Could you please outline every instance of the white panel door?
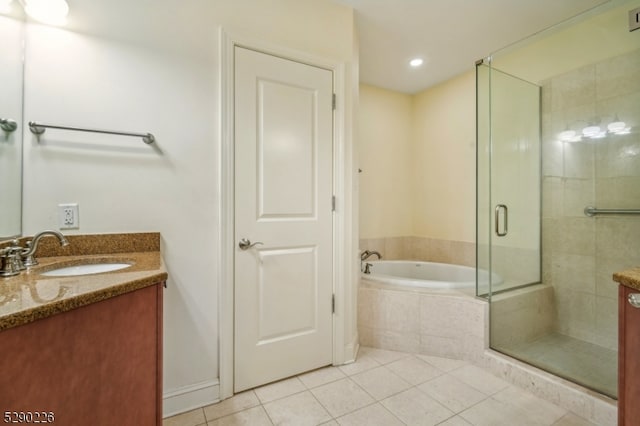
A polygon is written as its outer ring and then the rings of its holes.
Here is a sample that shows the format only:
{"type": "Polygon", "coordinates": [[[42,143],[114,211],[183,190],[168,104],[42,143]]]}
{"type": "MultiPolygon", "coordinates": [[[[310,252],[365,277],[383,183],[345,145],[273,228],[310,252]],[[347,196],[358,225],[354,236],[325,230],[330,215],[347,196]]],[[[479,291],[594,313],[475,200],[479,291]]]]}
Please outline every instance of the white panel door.
{"type": "Polygon", "coordinates": [[[236,392],[330,364],[332,360],[332,234],[333,221],[332,202],[333,112],[332,108],[333,76],[331,71],[242,48],[236,46],[235,51],[235,276],[235,327],[234,388],[236,392]],[[240,244],[243,239],[255,245],[242,249],[240,244]]]}

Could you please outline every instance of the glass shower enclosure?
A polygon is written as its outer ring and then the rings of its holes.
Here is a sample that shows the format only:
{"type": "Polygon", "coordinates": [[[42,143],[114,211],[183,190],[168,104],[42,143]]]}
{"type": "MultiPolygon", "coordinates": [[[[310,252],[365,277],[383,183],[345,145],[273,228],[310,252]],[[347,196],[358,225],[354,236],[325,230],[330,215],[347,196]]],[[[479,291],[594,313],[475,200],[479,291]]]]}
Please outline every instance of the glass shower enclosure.
{"type": "Polygon", "coordinates": [[[491,272],[488,280],[478,280],[477,294],[490,300],[490,345],[493,349],[613,398],[617,397],[617,287],[611,278],[614,272],[640,265],[640,215],[624,214],[628,210],[640,209],[640,31],[629,32],[629,11],[638,7],[640,3],[626,0],[610,2],[500,51],[477,63],[477,268],[491,272]]]}

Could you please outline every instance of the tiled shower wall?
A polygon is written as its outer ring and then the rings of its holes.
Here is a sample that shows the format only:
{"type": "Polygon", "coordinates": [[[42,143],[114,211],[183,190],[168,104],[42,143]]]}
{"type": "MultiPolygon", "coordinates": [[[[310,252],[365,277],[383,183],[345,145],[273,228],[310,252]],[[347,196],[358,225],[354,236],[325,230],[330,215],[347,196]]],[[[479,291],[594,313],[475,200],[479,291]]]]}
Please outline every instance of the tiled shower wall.
{"type": "Polygon", "coordinates": [[[586,66],[542,82],[543,153],[543,283],[553,285],[557,312],[556,330],[563,334],[613,349],[617,347],[617,287],[611,279],[613,272],[640,265],[640,216],[608,216],[588,217],[582,212],[586,205],[601,208],[640,209],[640,49],[630,53],[586,66]],[[601,127],[612,121],[617,117],[633,127],[629,135],[609,135],[605,138],[571,143],[558,141],[557,134],[567,128],[579,131],[589,123],[600,120],[601,127]]]}
{"type": "Polygon", "coordinates": [[[396,237],[380,238],[360,239],[360,251],[373,250],[377,251],[382,255],[384,260],[413,260],[455,264],[475,267],[475,244],[470,242],[437,239],[422,237],[410,237],[396,237]]]}

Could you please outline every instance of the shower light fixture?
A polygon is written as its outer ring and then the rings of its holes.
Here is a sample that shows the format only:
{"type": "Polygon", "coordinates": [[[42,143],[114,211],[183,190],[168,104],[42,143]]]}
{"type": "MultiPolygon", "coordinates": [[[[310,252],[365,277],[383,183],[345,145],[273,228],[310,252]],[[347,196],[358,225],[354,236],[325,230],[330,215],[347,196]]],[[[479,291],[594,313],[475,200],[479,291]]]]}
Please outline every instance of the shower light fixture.
{"type": "Polygon", "coordinates": [[[586,137],[592,138],[596,137],[602,133],[601,130],[600,126],[596,125],[590,125],[582,129],[582,134],[586,137]]]}
{"type": "Polygon", "coordinates": [[[616,133],[624,130],[626,126],[625,122],[620,121],[616,121],[611,123],[607,126],[608,131],[614,133],[616,133]]]}
{"type": "Polygon", "coordinates": [[[562,141],[567,142],[576,142],[581,140],[581,136],[577,134],[577,131],[568,129],[558,134],[558,138],[562,141]]]}
{"type": "Polygon", "coordinates": [[[69,7],[66,0],[21,0],[26,13],[35,20],[50,25],[64,25],[69,11],[69,7]]]}
{"type": "Polygon", "coordinates": [[[631,127],[628,127],[625,122],[620,120],[617,115],[616,115],[613,121],[611,122],[604,128],[600,126],[600,119],[597,118],[590,120],[588,125],[579,132],[573,130],[568,127],[563,131],[557,134],[558,140],[562,142],[578,142],[584,139],[599,139],[604,138],[609,135],[622,135],[630,133],[631,127]]]}
{"type": "Polygon", "coordinates": [[[625,122],[621,121],[617,115],[618,114],[616,114],[613,122],[610,123],[607,127],[607,128],[610,133],[617,134],[629,134],[630,132],[630,127],[627,127],[625,122]]]}
{"type": "Polygon", "coordinates": [[[411,60],[410,59],[409,65],[410,63],[410,66],[415,68],[421,66],[424,62],[424,60],[420,58],[415,58],[411,60]]]}

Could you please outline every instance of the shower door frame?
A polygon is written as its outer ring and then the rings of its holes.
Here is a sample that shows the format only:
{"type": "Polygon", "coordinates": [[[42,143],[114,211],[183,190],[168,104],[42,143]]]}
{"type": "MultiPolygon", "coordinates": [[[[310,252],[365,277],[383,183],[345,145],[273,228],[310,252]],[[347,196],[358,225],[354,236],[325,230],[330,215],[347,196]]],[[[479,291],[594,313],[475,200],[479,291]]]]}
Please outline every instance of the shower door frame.
{"type": "Polygon", "coordinates": [[[476,61],[476,195],[476,296],[486,298],[490,303],[492,294],[498,294],[542,283],[542,133],[541,86],[497,69],[492,66],[491,57],[476,61]],[[534,86],[538,89],[537,158],[537,168],[538,213],[537,220],[538,235],[537,242],[537,278],[520,283],[504,289],[494,290],[493,285],[495,257],[493,248],[496,238],[502,238],[506,236],[507,214],[506,212],[508,205],[503,204],[503,200],[495,200],[494,193],[494,148],[495,144],[493,128],[494,124],[492,97],[493,72],[498,72],[502,75],[527,84],[534,86]],[[481,136],[479,106],[480,101],[478,69],[483,66],[487,67],[488,73],[487,99],[488,113],[488,126],[485,134],[488,151],[485,160],[487,165],[486,183],[480,179],[480,162],[483,160],[479,145],[481,136]],[[482,239],[479,235],[484,229],[489,231],[485,234],[488,251],[486,261],[488,273],[489,287],[487,292],[480,292],[478,270],[482,263],[479,246],[482,239]],[[499,234],[498,207],[504,207],[505,215],[504,224],[505,234],[499,234]],[[488,195],[488,203],[481,206],[481,188],[484,184],[486,186],[484,195],[488,195]],[[481,208],[486,209],[486,222],[482,223],[479,219],[481,208]]]}

